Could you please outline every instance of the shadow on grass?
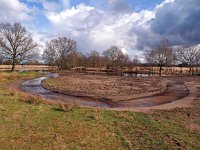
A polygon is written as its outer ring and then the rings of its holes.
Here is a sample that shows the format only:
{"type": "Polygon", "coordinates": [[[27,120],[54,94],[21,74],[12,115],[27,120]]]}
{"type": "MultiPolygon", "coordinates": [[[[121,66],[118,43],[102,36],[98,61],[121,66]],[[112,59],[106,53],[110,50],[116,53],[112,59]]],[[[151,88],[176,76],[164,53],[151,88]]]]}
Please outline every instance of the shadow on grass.
{"type": "Polygon", "coordinates": [[[60,112],[66,112],[62,109],[60,108],[51,108],[52,110],[60,112]]]}

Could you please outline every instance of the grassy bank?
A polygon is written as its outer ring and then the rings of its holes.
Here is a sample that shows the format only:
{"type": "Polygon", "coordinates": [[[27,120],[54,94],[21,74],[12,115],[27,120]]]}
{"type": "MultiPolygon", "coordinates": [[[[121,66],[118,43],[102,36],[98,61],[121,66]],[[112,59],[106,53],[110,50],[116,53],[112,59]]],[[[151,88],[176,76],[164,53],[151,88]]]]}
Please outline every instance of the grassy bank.
{"type": "Polygon", "coordinates": [[[36,105],[33,101],[26,103],[25,97],[22,95],[14,93],[8,89],[8,85],[15,80],[31,78],[38,76],[36,73],[0,73],[0,149],[139,149],[189,149],[194,148],[198,149],[200,145],[200,134],[199,130],[200,122],[200,99],[198,94],[195,99],[193,108],[177,109],[170,111],[160,111],[152,114],[148,114],[129,112],[121,112],[107,111],[95,109],[83,108],[75,107],[68,111],[64,111],[58,106],[39,104],[36,105]]]}

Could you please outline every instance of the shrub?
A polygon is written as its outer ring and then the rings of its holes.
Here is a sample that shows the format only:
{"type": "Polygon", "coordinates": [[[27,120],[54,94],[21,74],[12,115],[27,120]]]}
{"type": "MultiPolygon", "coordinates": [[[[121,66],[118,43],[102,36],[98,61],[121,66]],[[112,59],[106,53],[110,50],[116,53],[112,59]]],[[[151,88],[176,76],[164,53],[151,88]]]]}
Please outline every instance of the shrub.
{"type": "Polygon", "coordinates": [[[67,112],[73,110],[75,108],[77,108],[77,105],[73,103],[60,103],[59,107],[60,105],[60,110],[67,112]]]}
{"type": "Polygon", "coordinates": [[[16,90],[12,89],[9,89],[9,95],[11,96],[15,96],[17,94],[16,90]]]}

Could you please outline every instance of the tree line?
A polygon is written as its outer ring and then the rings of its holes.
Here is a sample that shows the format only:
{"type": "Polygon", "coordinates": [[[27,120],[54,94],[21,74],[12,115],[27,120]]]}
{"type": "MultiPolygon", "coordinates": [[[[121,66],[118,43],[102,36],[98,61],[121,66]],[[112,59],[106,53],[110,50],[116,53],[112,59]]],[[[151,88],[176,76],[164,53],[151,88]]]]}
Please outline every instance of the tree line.
{"type": "MultiPolygon", "coordinates": [[[[94,50],[87,54],[84,54],[78,51],[76,41],[66,37],[58,37],[47,42],[43,52],[42,59],[44,63],[53,66],[57,66],[59,70],[63,70],[75,67],[80,67],[86,71],[87,67],[96,68],[101,68],[103,67],[109,70],[116,72],[123,73],[124,68],[142,65],[155,66],[159,67],[159,73],[161,76],[163,67],[175,66],[184,67],[182,66],[189,67],[189,73],[193,74],[194,67],[198,67],[200,64],[200,47],[195,45],[185,46],[180,46],[175,48],[171,46],[168,40],[162,40],[155,48],[144,51],[143,57],[144,55],[145,62],[141,63],[140,59],[136,58],[132,59],[127,54],[123,53],[121,49],[116,46],[112,46],[101,54],[94,50]]],[[[3,64],[7,59],[12,66],[11,72],[15,70],[15,65],[20,64],[34,62],[38,59],[39,54],[39,50],[38,45],[33,38],[31,34],[27,31],[25,27],[19,23],[9,24],[11,23],[1,23],[0,26],[0,64],[3,64]]]]}
{"type": "Polygon", "coordinates": [[[156,47],[155,48],[145,52],[145,54],[144,54],[146,59],[149,64],[155,65],[159,67],[159,73],[161,76],[162,72],[162,68],[166,66],[177,66],[177,65],[182,68],[183,67],[189,67],[189,73],[192,74],[194,73],[194,67],[198,67],[200,64],[200,47],[196,45],[185,46],[181,46],[176,48],[174,48],[170,45],[168,40],[162,40],[160,44],[156,47]]]}

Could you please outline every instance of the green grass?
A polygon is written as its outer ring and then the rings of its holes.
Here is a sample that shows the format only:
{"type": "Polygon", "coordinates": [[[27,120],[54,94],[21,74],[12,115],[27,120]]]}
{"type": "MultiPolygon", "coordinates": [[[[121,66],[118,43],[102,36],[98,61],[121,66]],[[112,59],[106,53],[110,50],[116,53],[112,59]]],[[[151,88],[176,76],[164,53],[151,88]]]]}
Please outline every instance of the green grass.
{"type": "Polygon", "coordinates": [[[40,104],[29,104],[23,102],[24,96],[19,94],[12,94],[8,89],[8,84],[18,79],[34,78],[39,75],[36,73],[0,73],[0,149],[70,149],[74,150],[79,149],[155,149],[200,149],[200,133],[196,131],[191,131],[186,128],[187,124],[194,122],[200,125],[199,119],[200,115],[200,105],[199,99],[196,100],[193,108],[181,109],[177,109],[170,111],[159,111],[152,114],[148,114],[129,112],[119,112],[76,107],[66,112],[61,110],[59,106],[40,104]]]}

